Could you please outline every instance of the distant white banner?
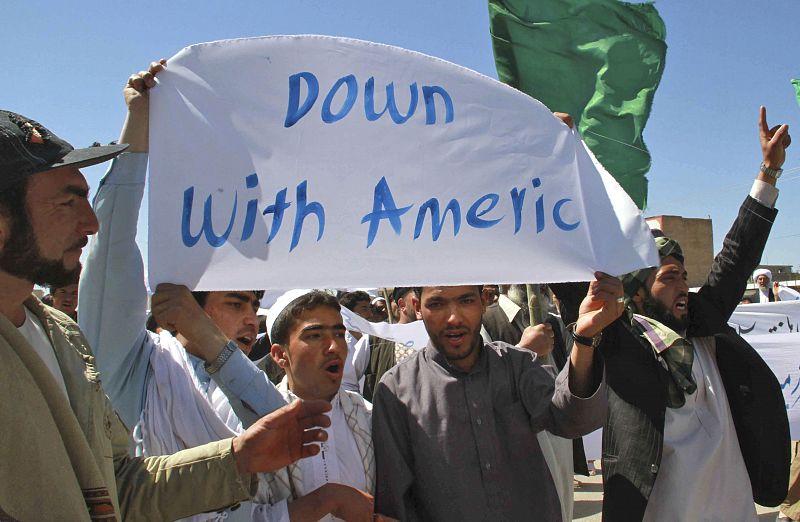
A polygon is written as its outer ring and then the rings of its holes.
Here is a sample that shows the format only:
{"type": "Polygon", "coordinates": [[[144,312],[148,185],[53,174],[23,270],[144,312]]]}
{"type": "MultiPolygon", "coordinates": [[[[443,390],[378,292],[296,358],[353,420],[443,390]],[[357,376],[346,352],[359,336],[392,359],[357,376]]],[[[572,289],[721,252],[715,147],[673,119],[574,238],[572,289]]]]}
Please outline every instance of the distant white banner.
{"type": "Polygon", "coordinates": [[[779,333],[745,336],[746,340],[753,346],[775,374],[782,388],[788,415],[792,440],[800,440],[800,336],[796,332],[791,334],[785,333],[779,333]]]}
{"type": "Polygon", "coordinates": [[[539,102],[499,82],[454,64],[403,49],[356,40],[315,36],[253,38],[194,45],[172,57],[151,94],[149,276],[152,285],[168,281],[203,290],[226,289],[317,287],[374,287],[398,285],[576,281],[589,279],[598,270],[617,275],[659,262],[652,237],[637,208],[611,176],[599,166],[579,138],[539,102]]]}
{"type": "Polygon", "coordinates": [[[777,333],[798,333],[800,325],[800,301],[785,301],[779,302],[750,304],[738,305],[728,322],[739,334],[743,336],[777,333]]]}
{"type": "Polygon", "coordinates": [[[752,345],[773,371],[782,387],[789,419],[792,440],[800,440],[800,334],[800,301],[781,301],[783,302],[761,303],[739,305],[729,320],[729,324],[752,345]]]}

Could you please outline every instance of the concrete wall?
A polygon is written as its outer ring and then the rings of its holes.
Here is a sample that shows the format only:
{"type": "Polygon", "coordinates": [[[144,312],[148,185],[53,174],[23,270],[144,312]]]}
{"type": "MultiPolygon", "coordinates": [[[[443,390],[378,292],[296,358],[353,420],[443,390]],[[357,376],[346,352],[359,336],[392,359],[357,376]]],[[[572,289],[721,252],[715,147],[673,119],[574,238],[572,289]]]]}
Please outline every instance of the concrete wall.
{"type": "Polygon", "coordinates": [[[790,280],[794,278],[792,270],[793,269],[792,265],[768,265],[762,264],[757,268],[763,269],[767,269],[771,271],[774,281],[780,282],[790,280]]]}

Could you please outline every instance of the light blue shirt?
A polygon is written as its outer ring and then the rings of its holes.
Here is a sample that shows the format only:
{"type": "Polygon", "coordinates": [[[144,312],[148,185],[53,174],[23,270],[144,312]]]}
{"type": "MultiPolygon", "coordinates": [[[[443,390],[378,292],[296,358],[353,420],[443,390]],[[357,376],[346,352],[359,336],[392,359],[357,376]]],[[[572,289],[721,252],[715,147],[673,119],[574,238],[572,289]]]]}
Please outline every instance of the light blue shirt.
{"type": "MultiPolygon", "coordinates": [[[[148,381],[152,376],[150,357],[159,337],[146,330],[147,298],[142,257],[135,240],[139,213],[144,190],[148,155],[144,153],[125,153],[114,159],[100,183],[93,204],[100,226],[99,232],[91,238],[88,255],[80,281],[80,326],[93,349],[104,387],[123,422],[131,429],[136,425],[143,410],[148,381]]],[[[246,425],[286,404],[282,396],[269,381],[266,374],[253,365],[242,352],[237,352],[213,377],[225,393],[236,413],[248,414],[246,425]]],[[[211,379],[200,359],[189,354],[189,361],[202,387],[207,390],[211,379]]]]}

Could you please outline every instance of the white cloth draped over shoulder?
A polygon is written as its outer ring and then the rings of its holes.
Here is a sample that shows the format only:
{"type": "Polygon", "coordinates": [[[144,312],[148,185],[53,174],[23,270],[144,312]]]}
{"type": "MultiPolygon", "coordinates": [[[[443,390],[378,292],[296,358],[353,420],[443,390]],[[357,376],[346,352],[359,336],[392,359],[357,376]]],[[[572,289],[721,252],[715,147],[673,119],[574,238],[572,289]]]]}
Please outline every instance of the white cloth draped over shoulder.
{"type": "Polygon", "coordinates": [[[147,382],[147,391],[141,421],[135,430],[141,441],[141,450],[146,455],[165,455],[212,441],[233,437],[242,432],[242,426],[222,392],[213,381],[209,382],[205,394],[200,390],[205,386],[200,383],[188,359],[187,351],[169,332],[163,331],[149,357],[154,376],[147,382]]]}

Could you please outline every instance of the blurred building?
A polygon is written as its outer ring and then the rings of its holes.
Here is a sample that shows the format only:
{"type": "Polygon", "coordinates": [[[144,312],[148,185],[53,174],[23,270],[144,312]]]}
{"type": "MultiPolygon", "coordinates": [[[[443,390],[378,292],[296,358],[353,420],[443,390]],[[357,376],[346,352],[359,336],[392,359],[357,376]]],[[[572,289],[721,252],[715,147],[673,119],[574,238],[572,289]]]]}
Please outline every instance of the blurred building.
{"type": "Polygon", "coordinates": [[[688,273],[688,286],[693,287],[701,287],[709,274],[714,255],[713,244],[712,220],[704,218],[686,218],[679,216],[662,215],[645,218],[651,229],[661,229],[665,235],[679,242],[683,251],[685,260],[684,264],[688,273]]]}
{"type": "MultiPolygon", "coordinates": [[[[800,280],[795,279],[795,274],[792,265],[778,265],[762,264],[757,268],[770,270],[774,281],[778,281],[783,286],[791,288],[800,291],[800,280]]],[[[751,277],[744,295],[750,298],[756,303],[757,286],[751,277]]]]}

